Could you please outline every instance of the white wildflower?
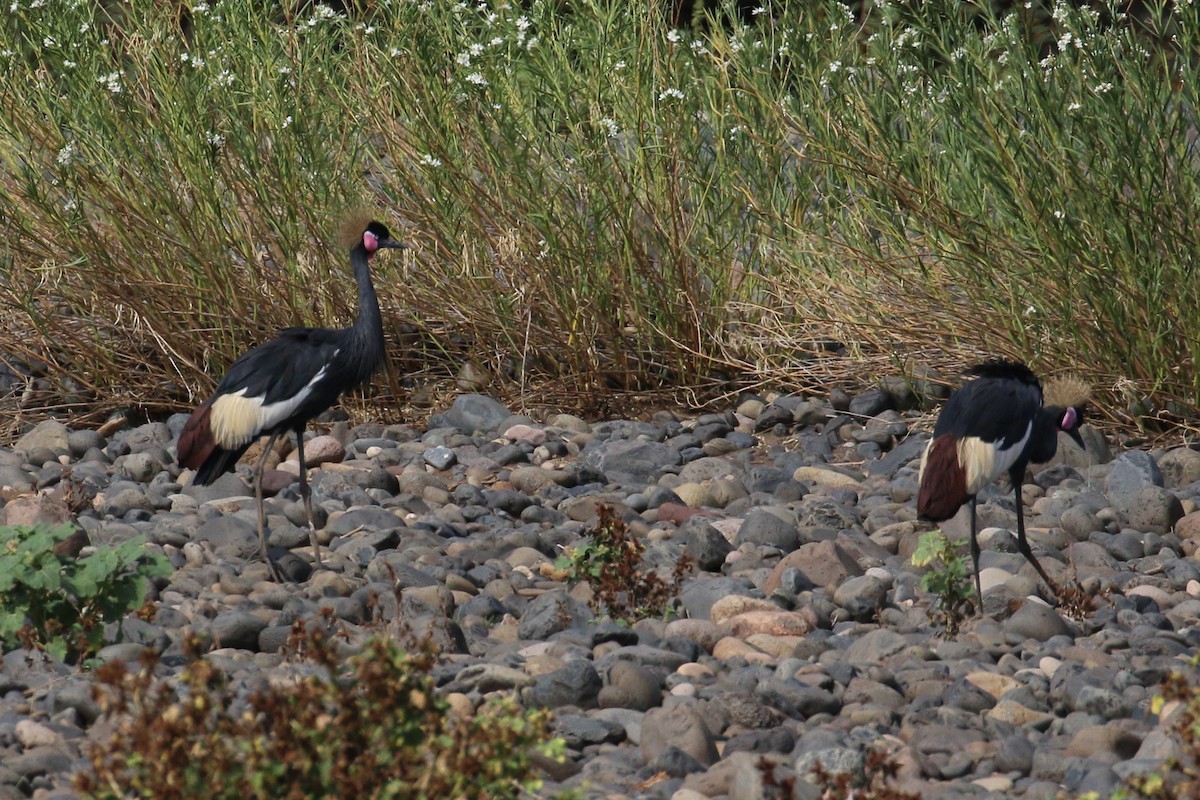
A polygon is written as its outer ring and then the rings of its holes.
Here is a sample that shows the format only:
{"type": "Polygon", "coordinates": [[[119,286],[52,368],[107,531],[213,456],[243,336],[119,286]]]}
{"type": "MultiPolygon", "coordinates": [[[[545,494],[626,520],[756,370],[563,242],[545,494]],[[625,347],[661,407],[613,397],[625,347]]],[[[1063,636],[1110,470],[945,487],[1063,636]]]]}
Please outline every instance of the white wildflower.
{"type": "Polygon", "coordinates": [[[515,20],[515,25],[518,30],[522,32],[527,31],[531,24],[527,17],[521,16],[515,20]]]}
{"type": "Polygon", "coordinates": [[[115,94],[121,93],[122,89],[120,82],[121,72],[113,72],[98,79],[98,83],[104,86],[110,93],[115,94]]]}
{"type": "Polygon", "coordinates": [[[290,114],[283,119],[282,128],[286,128],[290,126],[293,122],[293,118],[290,114]]]}
{"type": "Polygon", "coordinates": [[[681,34],[679,30],[675,29],[672,29],[667,32],[667,40],[673,44],[675,44],[679,42],[681,38],[681,34]]]}
{"type": "Polygon", "coordinates": [[[82,34],[86,34],[91,28],[91,23],[85,22],[80,25],[79,32],[82,34]]]}
{"type": "Polygon", "coordinates": [[[67,69],[73,69],[78,66],[76,61],[71,60],[64,60],[63,67],[67,69]]]}
{"type": "Polygon", "coordinates": [[[1094,92],[1097,94],[1104,94],[1110,91],[1114,88],[1113,84],[1110,82],[1103,82],[1094,87],[1094,92]]]}
{"type": "Polygon", "coordinates": [[[1052,213],[1055,218],[1061,220],[1066,216],[1062,210],[1056,210],[1052,213]]]}
{"type": "Polygon", "coordinates": [[[757,6],[751,10],[751,14],[754,16],[760,15],[766,12],[765,8],[761,6],[757,6]]]}
{"type": "Polygon", "coordinates": [[[607,129],[607,134],[610,138],[614,138],[618,136],[619,132],[619,128],[616,122],[611,118],[606,117],[599,121],[600,125],[607,129]]]}
{"type": "Polygon", "coordinates": [[[222,147],[226,140],[222,134],[208,130],[205,135],[206,142],[211,146],[218,149],[222,147]]]}
{"type": "Polygon", "coordinates": [[[219,86],[223,86],[227,87],[232,85],[235,81],[235,77],[227,68],[217,75],[214,79],[214,83],[219,86]]]}
{"type": "Polygon", "coordinates": [[[481,55],[484,51],[484,45],[478,43],[474,43],[470,46],[469,51],[471,56],[477,56],[481,55]]]}
{"type": "Polygon", "coordinates": [[[1081,104],[1078,102],[1073,102],[1068,105],[1067,110],[1070,112],[1076,111],[1081,108],[1081,104]]]}
{"type": "Polygon", "coordinates": [[[77,147],[75,141],[67,141],[57,154],[56,159],[57,164],[65,167],[72,163],[77,152],[77,147]]]}
{"type": "Polygon", "coordinates": [[[474,72],[468,75],[467,75],[465,80],[470,83],[480,86],[487,86],[488,83],[485,77],[479,72],[474,72]]]}
{"type": "Polygon", "coordinates": [[[439,167],[443,166],[443,162],[438,158],[430,154],[424,154],[418,159],[421,164],[431,167],[439,167]]]}
{"type": "Polygon", "coordinates": [[[208,12],[210,7],[207,2],[196,2],[192,7],[193,13],[202,15],[208,12]]]}
{"type": "Polygon", "coordinates": [[[659,101],[663,101],[669,98],[673,98],[681,101],[685,99],[685,94],[677,88],[669,88],[660,93],[659,98],[658,96],[659,101]]]}
{"type": "Polygon", "coordinates": [[[620,60],[613,65],[613,71],[620,71],[626,68],[627,64],[624,60],[620,60]]]}
{"type": "Polygon", "coordinates": [[[458,54],[455,59],[456,63],[460,66],[465,67],[471,67],[471,54],[465,51],[458,54]]]}

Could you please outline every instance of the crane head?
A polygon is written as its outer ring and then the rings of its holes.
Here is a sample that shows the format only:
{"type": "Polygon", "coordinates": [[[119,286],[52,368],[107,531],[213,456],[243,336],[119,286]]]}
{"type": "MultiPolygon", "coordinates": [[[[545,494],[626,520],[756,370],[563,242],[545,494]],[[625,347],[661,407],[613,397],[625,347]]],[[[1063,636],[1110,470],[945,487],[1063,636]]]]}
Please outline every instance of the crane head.
{"type": "Polygon", "coordinates": [[[366,227],[362,233],[362,243],[368,254],[373,254],[378,248],[388,248],[407,249],[407,245],[393,238],[385,225],[373,220],[366,227]]]}

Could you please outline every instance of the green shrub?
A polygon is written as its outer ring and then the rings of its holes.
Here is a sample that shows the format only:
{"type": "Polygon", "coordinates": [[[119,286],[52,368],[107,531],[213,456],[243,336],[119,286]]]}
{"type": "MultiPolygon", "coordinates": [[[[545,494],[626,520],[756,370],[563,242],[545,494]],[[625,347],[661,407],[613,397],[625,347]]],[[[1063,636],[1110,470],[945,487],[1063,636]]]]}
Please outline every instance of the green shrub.
{"type": "Polygon", "coordinates": [[[955,636],[964,618],[974,609],[974,589],[968,561],[939,529],[922,534],[911,559],[914,566],[926,568],[920,579],[921,589],[935,597],[930,614],[945,626],[946,636],[955,636]]]}
{"type": "Polygon", "coordinates": [[[74,662],[97,651],[103,644],[103,625],[121,619],[144,604],[149,580],[171,574],[171,567],[165,556],[145,550],[144,537],[134,537],[115,546],[97,546],[90,555],[77,558],[55,549],[75,534],[75,528],[69,524],[56,526],[0,526],[0,644],[6,649],[21,645],[43,649],[57,659],[74,662]]]}
{"type": "Polygon", "coordinates": [[[561,756],[562,741],[547,739],[548,711],[524,712],[509,700],[490,703],[469,719],[450,713],[448,704],[436,695],[430,672],[436,661],[430,651],[404,652],[393,640],[378,635],[344,665],[338,665],[331,639],[303,631],[304,660],[290,681],[277,681],[245,698],[210,662],[194,654],[175,686],[156,678],[152,656],[135,672],[118,663],[98,670],[101,704],[116,725],[111,739],[90,749],[90,769],[77,777],[76,785],[89,799],[114,800],[136,797],[172,800],[201,797],[217,800],[336,798],[389,798],[478,800],[516,798],[538,786],[531,760],[538,749],[550,759],[561,756]]]}
{"type": "Polygon", "coordinates": [[[641,565],[646,546],[629,531],[627,524],[617,516],[611,506],[599,505],[597,521],[586,544],[567,550],[556,562],[556,567],[565,571],[568,581],[587,583],[591,590],[590,605],[595,611],[607,614],[614,620],[629,623],[649,617],[661,617],[671,611],[670,603],[678,594],[683,580],[692,568],[692,560],[685,553],[676,563],[669,583],[654,572],[642,572],[641,565]]]}

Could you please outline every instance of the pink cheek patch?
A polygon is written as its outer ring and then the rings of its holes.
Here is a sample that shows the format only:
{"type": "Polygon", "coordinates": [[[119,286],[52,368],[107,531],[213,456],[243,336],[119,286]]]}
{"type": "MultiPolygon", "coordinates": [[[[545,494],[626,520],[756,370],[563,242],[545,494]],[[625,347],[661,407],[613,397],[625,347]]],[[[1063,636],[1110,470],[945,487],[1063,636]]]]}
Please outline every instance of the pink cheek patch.
{"type": "Polygon", "coordinates": [[[378,237],[370,231],[364,231],[363,236],[363,245],[368,253],[374,253],[378,248],[378,237]]]}
{"type": "Polygon", "coordinates": [[[1078,421],[1078,415],[1076,411],[1073,407],[1068,407],[1064,413],[1060,423],[1060,428],[1064,430],[1069,430],[1075,427],[1078,421]]]}

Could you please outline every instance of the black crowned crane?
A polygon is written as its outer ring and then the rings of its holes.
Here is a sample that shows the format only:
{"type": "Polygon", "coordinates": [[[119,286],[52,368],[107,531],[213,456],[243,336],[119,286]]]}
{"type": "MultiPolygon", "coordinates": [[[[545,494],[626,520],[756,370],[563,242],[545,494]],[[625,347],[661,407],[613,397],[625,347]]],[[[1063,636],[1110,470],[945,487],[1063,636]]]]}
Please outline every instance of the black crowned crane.
{"type": "Polygon", "coordinates": [[[310,536],[317,565],[322,565],[304,459],[303,436],[307,422],[331,406],[340,394],[366,381],[384,359],[385,343],[379,306],[369,271],[369,260],[382,248],[404,248],[380,222],[359,218],[347,221],[342,228],[358,290],[358,314],[353,326],[341,329],[287,327],[278,336],[251,349],[234,362],[211,398],[198,407],[186,422],[178,443],[178,463],[197,470],[193,483],[206,486],[235,465],[253,441],[266,434],[270,437],[255,468],[255,489],[262,556],[274,574],[279,575],[268,555],[261,477],[267,456],[278,436],[289,431],[295,433],[299,463],[299,481],[310,527],[310,536]]]}
{"type": "Polygon", "coordinates": [[[1088,391],[1082,383],[1070,379],[1051,383],[1046,390],[1054,404],[1046,406],[1040,381],[1028,367],[1018,362],[990,361],[967,370],[974,378],[955,391],[942,409],[932,438],[922,455],[917,509],[920,516],[936,522],[952,518],[964,503],[970,502],[970,544],[977,600],[982,611],[976,519],[976,494],[1006,471],[1015,494],[1018,548],[1057,597],[1058,589],[1034,556],[1025,535],[1021,488],[1027,464],[1048,462],[1057,452],[1059,430],[1065,432],[1083,447],[1079,428],[1082,423],[1088,391]]]}

